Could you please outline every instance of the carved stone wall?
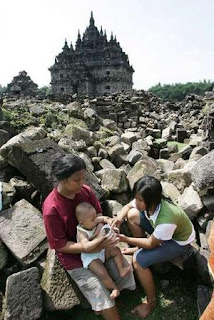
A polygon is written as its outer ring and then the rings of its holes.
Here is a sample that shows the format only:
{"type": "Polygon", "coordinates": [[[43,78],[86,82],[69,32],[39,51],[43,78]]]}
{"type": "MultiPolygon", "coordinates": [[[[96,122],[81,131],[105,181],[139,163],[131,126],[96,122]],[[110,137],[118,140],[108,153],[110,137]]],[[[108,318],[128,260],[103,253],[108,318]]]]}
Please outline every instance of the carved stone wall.
{"type": "Polygon", "coordinates": [[[93,15],[91,14],[90,23],[82,37],[78,33],[75,49],[73,49],[72,43],[69,48],[66,40],[61,53],[56,57],[54,65],[50,67],[52,91],[54,95],[72,95],[76,93],[80,95],[90,94],[93,95],[98,95],[107,94],[120,91],[126,91],[132,89],[132,75],[134,71],[132,67],[129,63],[128,57],[120,46],[113,34],[108,42],[106,33],[101,30],[99,32],[94,23],[93,15]]]}

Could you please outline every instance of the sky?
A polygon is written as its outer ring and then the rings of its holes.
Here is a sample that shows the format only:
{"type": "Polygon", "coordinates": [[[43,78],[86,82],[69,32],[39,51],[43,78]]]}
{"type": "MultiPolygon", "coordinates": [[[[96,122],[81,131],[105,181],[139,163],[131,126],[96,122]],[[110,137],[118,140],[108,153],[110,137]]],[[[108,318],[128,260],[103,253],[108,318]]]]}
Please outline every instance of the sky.
{"type": "Polygon", "coordinates": [[[214,11],[214,0],[0,0],[0,84],[5,87],[20,71],[25,70],[34,82],[40,87],[50,84],[50,72],[48,68],[54,64],[55,57],[61,52],[65,39],[74,45],[77,39],[78,28],[82,36],[89,23],[90,15],[92,10],[95,21],[95,25],[100,30],[101,25],[106,32],[109,40],[112,31],[117,38],[123,50],[128,54],[130,63],[135,71],[133,77],[133,88],[146,90],[152,86],[159,83],[163,84],[182,83],[207,80],[214,81],[214,21],[213,17],[214,11]]]}

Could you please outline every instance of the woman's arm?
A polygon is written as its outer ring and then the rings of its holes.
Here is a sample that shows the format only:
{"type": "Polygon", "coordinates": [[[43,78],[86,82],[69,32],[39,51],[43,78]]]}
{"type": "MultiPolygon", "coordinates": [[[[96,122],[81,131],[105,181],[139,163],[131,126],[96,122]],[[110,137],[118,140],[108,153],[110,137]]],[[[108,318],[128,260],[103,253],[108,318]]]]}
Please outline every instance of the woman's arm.
{"type": "Polygon", "coordinates": [[[111,226],[121,227],[120,226],[124,218],[127,217],[128,211],[132,208],[134,207],[132,206],[131,202],[127,204],[121,209],[121,210],[118,214],[116,218],[111,219],[111,221],[109,222],[111,226]]]}
{"type": "Polygon", "coordinates": [[[120,241],[125,242],[131,245],[137,246],[140,248],[148,249],[152,249],[158,247],[163,241],[164,240],[160,240],[156,238],[155,238],[153,234],[148,238],[136,238],[128,237],[122,234],[120,236],[119,234],[120,240],[120,241]]]}

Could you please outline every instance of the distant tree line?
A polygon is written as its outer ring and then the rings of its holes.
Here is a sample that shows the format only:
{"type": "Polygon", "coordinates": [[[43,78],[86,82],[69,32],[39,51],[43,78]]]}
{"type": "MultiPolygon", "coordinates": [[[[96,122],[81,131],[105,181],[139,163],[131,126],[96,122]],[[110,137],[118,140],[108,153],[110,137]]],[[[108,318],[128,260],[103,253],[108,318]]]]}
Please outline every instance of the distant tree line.
{"type": "Polygon", "coordinates": [[[39,92],[46,96],[52,93],[52,91],[51,86],[44,86],[39,88],[39,92]]]}
{"type": "Polygon", "coordinates": [[[0,83],[0,95],[6,91],[6,87],[3,87],[0,83]]]}
{"type": "Polygon", "coordinates": [[[174,84],[164,84],[158,83],[157,85],[153,86],[148,90],[153,93],[163,101],[171,100],[174,101],[182,101],[185,97],[187,95],[192,94],[203,95],[206,91],[210,91],[214,88],[214,83],[209,80],[203,80],[205,81],[197,82],[189,82],[185,84],[178,83],[174,84]]]}

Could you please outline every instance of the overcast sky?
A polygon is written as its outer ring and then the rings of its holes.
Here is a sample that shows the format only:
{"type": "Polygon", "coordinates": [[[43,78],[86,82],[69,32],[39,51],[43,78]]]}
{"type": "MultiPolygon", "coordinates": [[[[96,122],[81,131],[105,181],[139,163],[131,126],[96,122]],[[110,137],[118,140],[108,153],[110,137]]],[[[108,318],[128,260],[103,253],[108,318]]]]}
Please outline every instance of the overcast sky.
{"type": "Polygon", "coordinates": [[[66,37],[69,43],[76,43],[78,28],[83,33],[89,24],[90,12],[93,11],[96,26],[100,29],[101,25],[107,31],[108,40],[112,31],[116,36],[123,50],[128,54],[130,63],[134,67],[135,71],[133,78],[135,89],[146,89],[158,83],[171,83],[206,80],[214,81],[214,0],[0,0],[0,84],[4,86],[11,82],[14,76],[18,75],[19,71],[25,70],[34,82],[40,86],[49,85],[50,77],[49,67],[54,64],[55,56],[60,53],[66,37]]]}

